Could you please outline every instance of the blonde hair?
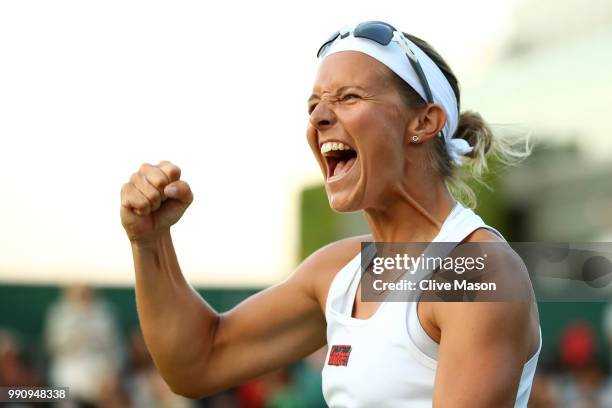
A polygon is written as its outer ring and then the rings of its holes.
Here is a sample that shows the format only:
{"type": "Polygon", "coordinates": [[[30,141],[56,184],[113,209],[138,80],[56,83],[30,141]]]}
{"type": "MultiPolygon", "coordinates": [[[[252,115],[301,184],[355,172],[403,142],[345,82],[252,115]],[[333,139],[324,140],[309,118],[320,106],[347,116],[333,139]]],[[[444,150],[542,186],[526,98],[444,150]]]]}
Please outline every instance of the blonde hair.
{"type": "Polygon", "coordinates": [[[493,132],[490,125],[485,122],[479,113],[471,111],[465,111],[460,114],[458,129],[453,137],[464,139],[475,149],[464,157],[462,167],[453,166],[449,158],[443,143],[439,143],[441,148],[436,149],[437,155],[433,162],[444,169],[445,180],[447,187],[455,199],[461,202],[467,207],[474,208],[478,205],[476,195],[468,183],[470,179],[490,190],[490,186],[485,182],[484,177],[489,171],[491,162],[505,166],[516,166],[531,154],[532,148],[528,134],[507,132],[503,135],[493,132]]]}
{"type": "MultiPolygon", "coordinates": [[[[434,141],[435,145],[428,162],[432,164],[433,170],[444,178],[446,185],[453,197],[467,207],[475,208],[477,204],[476,194],[467,182],[472,180],[491,190],[484,180],[484,176],[489,170],[489,159],[504,166],[515,166],[531,154],[532,148],[528,134],[508,133],[502,136],[494,133],[490,125],[486,123],[479,113],[471,111],[465,111],[460,113],[458,127],[453,137],[466,140],[470,146],[474,147],[472,152],[463,157],[463,163],[460,167],[453,164],[446,149],[445,142],[442,138],[436,137],[434,141]]],[[[425,41],[415,36],[405,33],[403,34],[427,54],[440,69],[445,76],[454,91],[460,112],[460,95],[459,85],[455,75],[441,56],[425,41]]],[[[407,106],[414,108],[426,106],[426,102],[409,85],[393,72],[389,70],[407,106]]]]}

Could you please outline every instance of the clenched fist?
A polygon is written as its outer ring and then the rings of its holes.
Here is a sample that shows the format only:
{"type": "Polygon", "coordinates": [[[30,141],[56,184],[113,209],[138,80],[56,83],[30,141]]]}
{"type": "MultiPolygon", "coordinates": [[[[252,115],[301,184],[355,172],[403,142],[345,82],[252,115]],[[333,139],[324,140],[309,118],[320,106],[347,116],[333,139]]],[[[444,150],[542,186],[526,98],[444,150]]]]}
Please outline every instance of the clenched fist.
{"type": "Polygon", "coordinates": [[[167,161],[162,161],[157,165],[143,164],[138,171],[131,176],[129,181],[122,186],[121,193],[121,221],[130,240],[134,242],[147,241],[153,241],[162,232],[177,222],[194,199],[189,185],[184,181],[180,180],[181,171],[179,167],[167,161]]]}

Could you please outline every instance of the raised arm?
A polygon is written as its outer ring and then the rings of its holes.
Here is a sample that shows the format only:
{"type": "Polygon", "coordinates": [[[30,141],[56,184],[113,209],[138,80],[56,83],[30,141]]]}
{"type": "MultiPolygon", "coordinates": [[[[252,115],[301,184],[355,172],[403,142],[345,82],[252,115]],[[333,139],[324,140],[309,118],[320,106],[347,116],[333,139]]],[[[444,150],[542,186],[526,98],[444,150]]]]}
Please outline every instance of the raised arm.
{"type": "Polygon", "coordinates": [[[321,280],[315,277],[333,270],[333,262],[339,262],[333,254],[339,252],[330,247],[323,249],[309,258],[285,281],[251,297],[227,313],[220,314],[213,310],[186,281],[181,272],[171,239],[170,228],[182,215],[193,199],[188,184],[180,180],[180,169],[168,162],[161,162],[158,166],[143,165],[122,188],[121,218],[132,246],[136,278],[136,295],[138,314],[145,341],[162,376],[174,392],[192,398],[198,398],[228,388],[248,379],[298,360],[314,351],[325,344],[325,321],[320,302],[321,280]]]}

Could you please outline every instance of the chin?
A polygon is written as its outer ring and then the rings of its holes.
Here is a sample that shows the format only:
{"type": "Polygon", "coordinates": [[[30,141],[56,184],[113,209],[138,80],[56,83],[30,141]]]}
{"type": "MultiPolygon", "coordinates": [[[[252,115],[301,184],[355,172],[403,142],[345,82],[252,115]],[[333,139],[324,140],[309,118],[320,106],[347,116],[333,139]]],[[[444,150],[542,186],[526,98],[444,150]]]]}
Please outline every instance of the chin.
{"type": "Polygon", "coordinates": [[[331,209],[337,212],[343,213],[352,212],[356,212],[364,209],[363,202],[365,194],[364,186],[364,181],[361,176],[362,170],[357,164],[352,171],[344,177],[340,178],[328,178],[325,183],[325,187],[329,204],[331,209]]]}
{"type": "Polygon", "coordinates": [[[342,213],[355,212],[362,210],[363,208],[355,198],[355,194],[343,193],[332,193],[327,190],[327,194],[330,207],[334,211],[342,213]]]}

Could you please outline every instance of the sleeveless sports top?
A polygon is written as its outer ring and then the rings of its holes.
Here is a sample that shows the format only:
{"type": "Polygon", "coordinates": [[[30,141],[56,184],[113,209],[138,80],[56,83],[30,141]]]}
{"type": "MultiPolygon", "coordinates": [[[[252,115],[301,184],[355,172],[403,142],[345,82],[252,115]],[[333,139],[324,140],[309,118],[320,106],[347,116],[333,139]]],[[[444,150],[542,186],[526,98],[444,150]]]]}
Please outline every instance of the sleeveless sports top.
{"type": "MultiPolygon", "coordinates": [[[[417,316],[417,302],[382,302],[373,316],[368,319],[352,318],[352,308],[360,279],[361,252],[337,273],[331,284],[326,304],[327,336],[328,352],[322,372],[323,393],[327,404],[332,408],[349,407],[407,407],[416,408],[432,406],[436,361],[439,346],[423,329],[417,316]]],[[[485,224],[481,218],[470,209],[458,202],[444,222],[438,234],[432,242],[444,242],[459,243],[477,228],[487,228],[503,238],[497,230],[485,224]]],[[[541,330],[538,351],[524,364],[514,407],[526,407],[542,343],[541,330]]],[[[450,244],[448,252],[453,248],[450,244]]]]}

